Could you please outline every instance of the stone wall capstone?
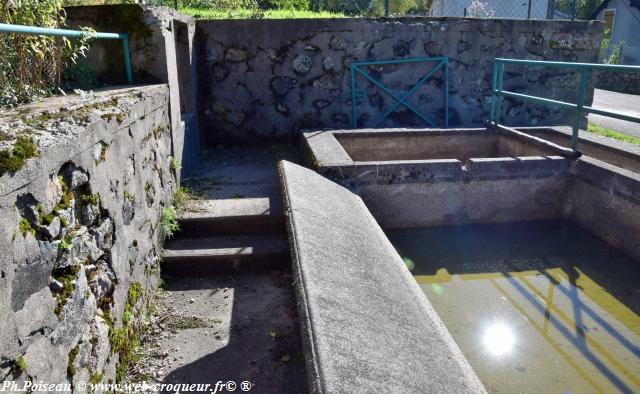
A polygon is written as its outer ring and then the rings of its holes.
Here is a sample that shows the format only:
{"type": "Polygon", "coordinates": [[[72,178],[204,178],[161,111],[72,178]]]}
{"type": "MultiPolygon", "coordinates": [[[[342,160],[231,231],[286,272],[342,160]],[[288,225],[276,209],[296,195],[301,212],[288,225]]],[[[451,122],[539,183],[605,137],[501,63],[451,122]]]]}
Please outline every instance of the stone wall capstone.
{"type": "Polygon", "coordinates": [[[65,385],[59,392],[72,392],[71,385],[80,381],[93,383],[114,381],[122,376],[150,292],[159,280],[159,259],[162,237],[159,224],[160,210],[169,205],[178,181],[170,166],[172,131],[169,118],[169,93],[166,84],[110,90],[54,98],[0,113],[0,314],[0,381],[30,381],[65,385]]]}
{"type": "MultiPolygon", "coordinates": [[[[352,126],[349,64],[356,61],[445,56],[449,57],[450,126],[481,126],[488,116],[493,57],[522,59],[596,62],[602,33],[602,23],[595,21],[555,21],[445,18],[369,19],[345,19],[255,20],[198,20],[196,24],[199,92],[198,104],[201,133],[209,146],[221,143],[268,144],[275,140],[290,141],[297,139],[302,128],[343,128],[352,126]]],[[[571,71],[508,66],[505,70],[505,89],[572,102],[577,95],[578,77],[571,71]]],[[[505,99],[502,108],[504,123],[514,126],[568,123],[573,119],[560,109],[522,103],[514,99],[505,99]]],[[[409,90],[430,67],[423,65],[371,66],[368,71],[398,95],[409,90]]],[[[443,75],[439,72],[407,100],[421,109],[438,125],[443,124],[443,75]]],[[[395,100],[360,77],[358,83],[365,93],[358,106],[359,126],[368,128],[395,100]]],[[[380,127],[425,126],[425,123],[401,106],[380,127]]]]}

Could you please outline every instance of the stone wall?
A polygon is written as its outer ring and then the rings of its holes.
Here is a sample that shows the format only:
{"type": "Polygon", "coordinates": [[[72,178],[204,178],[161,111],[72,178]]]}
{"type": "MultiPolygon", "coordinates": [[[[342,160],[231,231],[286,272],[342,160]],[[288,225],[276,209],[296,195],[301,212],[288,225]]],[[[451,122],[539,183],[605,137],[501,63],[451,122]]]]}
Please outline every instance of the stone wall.
{"type": "Polygon", "coordinates": [[[623,93],[640,95],[640,73],[629,73],[607,72],[599,72],[594,74],[595,76],[595,87],[601,89],[623,93]]]}
{"type": "Polygon", "coordinates": [[[121,376],[133,346],[149,291],[157,286],[162,232],[159,224],[160,210],[170,204],[178,179],[170,163],[172,131],[169,116],[169,94],[167,85],[109,90],[77,96],[55,97],[42,102],[3,112],[0,116],[0,313],[0,380],[44,382],[51,384],[69,384],[80,381],[107,382],[121,376]]]}
{"type": "MultiPolygon", "coordinates": [[[[355,61],[443,56],[449,57],[450,126],[480,126],[488,116],[493,57],[502,57],[523,59],[596,62],[603,24],[595,21],[587,22],[450,18],[430,19],[413,18],[384,20],[359,19],[255,20],[196,21],[199,82],[199,120],[203,137],[209,145],[220,143],[268,143],[274,140],[291,140],[297,137],[301,128],[343,128],[351,126],[351,87],[348,65],[355,61]]],[[[530,69],[507,66],[505,76],[505,89],[573,102],[577,94],[578,76],[566,70],[530,69]]],[[[525,105],[513,99],[505,99],[502,107],[504,123],[512,126],[563,123],[572,121],[563,111],[539,105],[525,105]]],[[[368,68],[369,72],[398,94],[408,91],[429,68],[423,64],[368,68]]],[[[423,110],[438,125],[443,124],[443,74],[439,70],[427,84],[410,97],[409,101],[423,110]]],[[[394,102],[389,96],[360,77],[357,83],[367,91],[358,107],[359,127],[370,127],[378,116],[394,102]]],[[[401,106],[381,127],[424,126],[423,122],[401,106]]]]}

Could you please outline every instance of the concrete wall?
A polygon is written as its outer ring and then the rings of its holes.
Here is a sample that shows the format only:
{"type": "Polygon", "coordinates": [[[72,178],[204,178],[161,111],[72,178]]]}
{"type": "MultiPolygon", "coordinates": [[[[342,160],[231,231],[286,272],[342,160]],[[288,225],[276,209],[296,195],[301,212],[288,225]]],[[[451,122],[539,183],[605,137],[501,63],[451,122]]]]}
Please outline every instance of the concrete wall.
{"type": "Polygon", "coordinates": [[[44,102],[2,112],[0,118],[0,288],[0,380],[45,382],[50,384],[113,380],[129,357],[148,293],[157,285],[162,234],[158,222],[161,208],[169,205],[177,184],[177,174],[170,169],[172,131],[169,116],[169,92],[166,84],[142,87],[108,90],[82,96],[53,97],[44,102]],[[8,168],[8,158],[31,157],[22,162],[14,160],[12,169],[8,168]]]}
{"type": "Polygon", "coordinates": [[[566,198],[569,206],[568,217],[585,229],[622,251],[640,261],[640,173],[625,170],[589,157],[585,157],[574,163],[572,170],[573,176],[572,183],[566,198]]]}
{"type": "MultiPolygon", "coordinates": [[[[170,8],[129,4],[131,5],[106,5],[74,7],[66,7],[67,23],[72,28],[90,27],[97,31],[124,33],[129,35],[130,50],[134,84],[151,83],[167,83],[170,88],[170,117],[173,130],[184,129],[174,135],[172,141],[173,155],[182,159],[182,167],[178,172],[187,176],[195,169],[200,148],[200,138],[195,110],[197,95],[196,57],[194,49],[195,19],[181,14],[170,8]]],[[[101,84],[110,85],[126,83],[121,42],[108,40],[92,40],[90,49],[87,53],[87,61],[91,69],[95,71],[101,84]]]]}
{"type": "MultiPolygon", "coordinates": [[[[596,62],[602,31],[601,22],[582,22],[482,19],[411,19],[383,20],[359,19],[249,20],[198,21],[196,31],[199,63],[199,121],[207,144],[228,143],[268,143],[274,140],[293,140],[302,128],[345,128],[351,125],[351,89],[348,65],[354,61],[442,56],[450,57],[450,125],[481,126],[488,115],[493,57],[499,56],[512,58],[596,62]]],[[[505,85],[507,89],[559,99],[575,100],[577,77],[568,71],[523,69],[507,67],[505,85]]],[[[503,118],[509,125],[553,124],[563,120],[568,123],[562,111],[538,105],[526,105],[507,98],[503,105],[503,118]]],[[[408,100],[439,124],[443,123],[443,77],[440,71],[408,100]]],[[[404,65],[371,68],[370,73],[397,92],[406,91],[430,68],[404,65]]],[[[366,90],[366,98],[358,107],[360,127],[368,127],[394,100],[359,77],[358,84],[366,90]]],[[[423,122],[401,107],[381,127],[424,126],[423,122]]]]}

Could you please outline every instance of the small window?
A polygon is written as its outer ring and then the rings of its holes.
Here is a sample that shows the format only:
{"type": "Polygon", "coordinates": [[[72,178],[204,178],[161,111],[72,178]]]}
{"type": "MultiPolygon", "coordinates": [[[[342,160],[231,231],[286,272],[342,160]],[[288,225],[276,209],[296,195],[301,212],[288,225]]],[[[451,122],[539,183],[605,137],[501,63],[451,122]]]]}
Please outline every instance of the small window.
{"type": "Polygon", "coordinates": [[[615,10],[605,10],[603,14],[603,20],[605,24],[605,34],[607,34],[610,38],[613,28],[615,14],[615,10]]]}

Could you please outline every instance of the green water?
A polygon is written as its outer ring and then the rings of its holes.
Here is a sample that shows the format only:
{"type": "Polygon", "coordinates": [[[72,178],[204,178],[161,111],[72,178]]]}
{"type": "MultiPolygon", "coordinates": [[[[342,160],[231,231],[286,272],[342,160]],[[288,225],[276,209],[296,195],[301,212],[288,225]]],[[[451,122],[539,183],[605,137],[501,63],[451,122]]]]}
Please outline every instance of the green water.
{"type": "Polygon", "coordinates": [[[518,223],[386,230],[387,235],[407,264],[422,289],[489,392],[514,393],[591,393],[640,392],[640,262],[632,259],[572,224],[560,221],[518,223]]]}

